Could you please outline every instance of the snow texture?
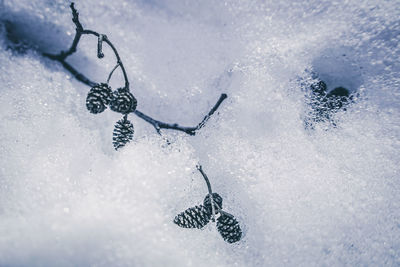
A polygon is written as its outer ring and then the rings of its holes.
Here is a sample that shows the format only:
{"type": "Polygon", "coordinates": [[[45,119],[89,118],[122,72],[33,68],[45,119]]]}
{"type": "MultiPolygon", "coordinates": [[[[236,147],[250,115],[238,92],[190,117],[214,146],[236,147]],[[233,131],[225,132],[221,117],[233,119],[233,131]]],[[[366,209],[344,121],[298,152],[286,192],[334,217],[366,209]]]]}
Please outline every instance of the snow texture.
{"type": "MultiPolygon", "coordinates": [[[[138,109],[160,120],[194,127],[224,92],[229,97],[196,137],[164,129],[160,137],[151,125],[132,115],[128,117],[135,127],[134,140],[116,153],[112,144],[113,126],[122,116],[109,110],[96,115],[87,112],[85,103],[89,87],[77,81],[59,64],[41,56],[41,52],[57,52],[70,46],[75,30],[66,0],[0,0],[0,266],[400,266],[400,6],[398,1],[304,1],[226,1],[152,0],[76,1],[83,26],[106,34],[118,49],[128,73],[132,92],[138,100],[138,109]],[[173,223],[174,216],[186,208],[200,204],[207,193],[206,184],[195,167],[198,162],[202,164],[215,191],[224,199],[224,209],[235,215],[243,231],[242,240],[234,244],[225,243],[212,222],[202,230],[182,229],[173,223]],[[354,102],[334,114],[336,126],[321,121],[312,129],[304,129],[304,118],[310,108],[306,103],[310,93],[306,87],[318,78],[324,80],[329,90],[342,85],[355,94],[354,102]]],[[[116,61],[111,50],[104,47],[105,59],[96,59],[97,39],[84,36],[75,55],[67,60],[95,82],[105,82],[116,61]]],[[[119,70],[110,81],[113,89],[123,86],[123,78],[119,70]]]]}

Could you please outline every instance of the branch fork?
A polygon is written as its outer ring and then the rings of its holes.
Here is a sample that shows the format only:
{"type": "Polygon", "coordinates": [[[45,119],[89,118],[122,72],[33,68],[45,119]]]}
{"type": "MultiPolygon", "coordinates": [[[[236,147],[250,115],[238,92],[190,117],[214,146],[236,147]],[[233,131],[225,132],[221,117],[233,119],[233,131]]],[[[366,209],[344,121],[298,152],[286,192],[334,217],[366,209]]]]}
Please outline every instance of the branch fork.
{"type": "MultiPolygon", "coordinates": [[[[69,56],[76,52],[80,39],[84,35],[93,35],[98,38],[97,47],[97,57],[100,59],[104,57],[103,48],[103,43],[106,43],[113,51],[115,55],[117,63],[108,76],[107,83],[108,84],[115,70],[120,67],[124,77],[125,83],[125,87],[129,92],[129,82],[126,70],[118,52],[115,47],[105,34],[101,34],[95,31],[89,30],[84,28],[79,20],[79,14],[72,2],[70,6],[72,13],[72,20],[76,27],[76,33],[73,41],[69,49],[65,51],[62,51],[58,54],[43,53],[44,56],[52,60],[60,62],[64,68],[72,74],[79,81],[91,87],[96,86],[98,83],[92,81],[79,71],[69,64],[66,60],[69,56]]],[[[198,125],[191,127],[180,126],[179,124],[162,122],[151,117],[136,109],[137,110],[132,111],[135,115],[152,125],[157,133],[161,135],[161,129],[168,129],[180,131],[190,135],[195,135],[197,131],[203,127],[208,120],[215,112],[223,101],[227,98],[227,94],[222,93],[216,103],[208,113],[198,125]]]]}

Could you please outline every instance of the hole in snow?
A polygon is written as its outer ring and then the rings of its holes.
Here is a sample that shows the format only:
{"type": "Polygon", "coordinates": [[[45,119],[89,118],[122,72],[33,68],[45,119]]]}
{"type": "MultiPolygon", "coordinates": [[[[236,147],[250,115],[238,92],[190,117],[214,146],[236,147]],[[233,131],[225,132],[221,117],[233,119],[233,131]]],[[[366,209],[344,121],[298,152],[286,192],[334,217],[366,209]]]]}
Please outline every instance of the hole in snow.
{"type": "Polygon", "coordinates": [[[339,87],[346,88],[350,94],[355,94],[363,83],[362,72],[362,67],[355,62],[354,56],[354,52],[353,48],[343,47],[331,48],[323,50],[320,56],[314,59],[312,63],[312,78],[323,80],[326,84],[326,89],[328,93],[339,87]]]}
{"type": "Polygon", "coordinates": [[[313,129],[316,123],[323,122],[327,122],[336,127],[336,122],[334,116],[338,111],[345,111],[349,104],[353,102],[354,96],[358,91],[363,82],[361,71],[362,67],[357,65],[352,58],[352,52],[351,48],[341,47],[333,49],[332,48],[324,50],[321,56],[312,61],[311,81],[303,83],[302,84],[307,94],[306,101],[309,107],[306,115],[304,119],[304,124],[306,129],[313,129]]]}

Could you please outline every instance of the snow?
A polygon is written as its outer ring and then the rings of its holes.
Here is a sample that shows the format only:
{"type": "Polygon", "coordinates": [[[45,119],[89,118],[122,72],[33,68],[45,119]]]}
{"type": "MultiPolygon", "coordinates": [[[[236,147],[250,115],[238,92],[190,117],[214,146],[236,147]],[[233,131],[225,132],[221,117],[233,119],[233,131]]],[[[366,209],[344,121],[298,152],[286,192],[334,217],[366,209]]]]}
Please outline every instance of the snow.
{"type": "MultiPolygon", "coordinates": [[[[56,52],[67,48],[72,41],[74,30],[68,5],[65,1],[21,0],[0,0],[0,266],[366,266],[400,266],[400,64],[398,60],[400,55],[400,5],[394,1],[175,1],[76,1],[83,27],[105,33],[117,48],[127,69],[133,92],[138,101],[138,109],[160,120],[194,127],[201,120],[223,92],[229,97],[195,137],[164,129],[160,138],[151,126],[133,115],[129,116],[135,128],[134,141],[116,153],[112,147],[112,129],[121,116],[109,110],[97,115],[90,114],[84,105],[89,87],[77,81],[57,63],[42,57],[40,52],[56,52]],[[178,228],[172,221],[175,215],[202,202],[207,192],[206,184],[195,166],[200,161],[215,190],[224,198],[224,209],[238,219],[243,231],[243,239],[235,244],[225,243],[212,223],[203,230],[178,228]],[[343,85],[355,95],[354,103],[334,114],[335,127],[327,122],[317,123],[314,129],[305,129],[303,120],[309,110],[307,85],[315,81],[316,76],[327,83],[328,90],[343,85]],[[12,25],[16,36],[28,43],[29,49],[17,52],[7,36],[6,25],[12,25]]],[[[68,61],[96,82],[104,82],[115,61],[111,51],[104,48],[106,58],[96,59],[97,39],[84,36],[76,54],[68,61]]],[[[122,74],[112,77],[111,86],[115,89],[123,84],[122,74]]]]}

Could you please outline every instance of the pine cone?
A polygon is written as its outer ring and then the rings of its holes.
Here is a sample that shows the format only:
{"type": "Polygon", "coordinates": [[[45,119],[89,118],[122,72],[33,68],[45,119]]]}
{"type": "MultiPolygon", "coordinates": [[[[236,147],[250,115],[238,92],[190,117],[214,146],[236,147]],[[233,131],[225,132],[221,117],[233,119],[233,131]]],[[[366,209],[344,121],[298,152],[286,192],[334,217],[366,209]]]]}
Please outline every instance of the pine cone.
{"type": "Polygon", "coordinates": [[[136,98],[131,94],[127,88],[120,88],[115,91],[114,90],[112,101],[111,99],[110,106],[111,110],[124,114],[127,114],[136,110],[137,102],[136,98]]]}
{"type": "Polygon", "coordinates": [[[186,228],[196,228],[200,229],[204,227],[210,220],[211,219],[211,215],[208,211],[204,206],[200,205],[201,206],[196,206],[188,209],[181,213],[176,216],[174,220],[174,223],[181,227],[186,228]]]}
{"type": "Polygon", "coordinates": [[[86,100],[86,104],[87,108],[91,113],[95,114],[103,112],[106,108],[106,104],[107,105],[110,103],[112,94],[111,87],[104,83],[100,84],[98,84],[93,87],[92,87],[87,96],[86,100]]]}
{"type": "Polygon", "coordinates": [[[231,215],[230,214],[222,213],[220,217],[217,220],[217,228],[219,232],[225,241],[229,243],[233,243],[238,241],[241,239],[242,233],[239,224],[235,218],[231,215]]]}
{"type": "Polygon", "coordinates": [[[125,118],[123,118],[116,123],[115,126],[113,133],[113,143],[115,150],[117,150],[122,147],[124,146],[133,139],[134,129],[133,125],[130,121],[125,118]]]}
{"type": "MultiPolygon", "coordinates": [[[[223,209],[222,208],[222,204],[223,200],[221,196],[220,195],[216,193],[212,193],[213,200],[214,204],[214,208],[215,214],[218,214],[219,210],[223,209]]],[[[212,213],[211,201],[210,194],[208,194],[205,198],[203,202],[203,204],[205,207],[209,212],[210,213],[212,213]]]]}

